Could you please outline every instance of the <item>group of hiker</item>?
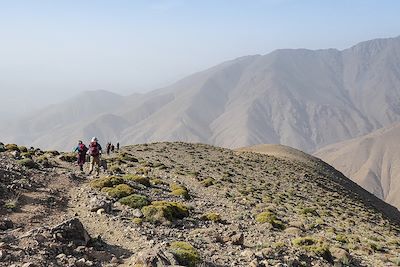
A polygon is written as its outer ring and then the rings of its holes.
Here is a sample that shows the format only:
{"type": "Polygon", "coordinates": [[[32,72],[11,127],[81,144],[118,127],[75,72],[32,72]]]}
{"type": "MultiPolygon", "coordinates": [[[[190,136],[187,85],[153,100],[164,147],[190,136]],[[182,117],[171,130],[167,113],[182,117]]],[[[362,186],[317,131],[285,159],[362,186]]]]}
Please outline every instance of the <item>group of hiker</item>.
{"type": "Polygon", "coordinates": [[[118,152],[119,148],[119,141],[116,145],[116,146],[110,142],[108,142],[106,148],[107,155],[109,155],[109,154],[114,152],[115,151],[115,147],[118,152]]]}
{"type": "MultiPolygon", "coordinates": [[[[90,157],[89,174],[91,174],[95,169],[98,176],[99,175],[101,163],[101,158],[102,148],[98,141],[97,137],[93,137],[88,147],[79,139],[77,147],[74,150],[74,152],[77,152],[77,162],[79,167],[82,172],[83,170],[83,166],[87,160],[86,157],[88,156],[90,157]]],[[[115,147],[110,141],[107,145],[107,155],[115,151],[115,147]]],[[[119,151],[119,142],[116,145],[116,150],[119,151]]]]}

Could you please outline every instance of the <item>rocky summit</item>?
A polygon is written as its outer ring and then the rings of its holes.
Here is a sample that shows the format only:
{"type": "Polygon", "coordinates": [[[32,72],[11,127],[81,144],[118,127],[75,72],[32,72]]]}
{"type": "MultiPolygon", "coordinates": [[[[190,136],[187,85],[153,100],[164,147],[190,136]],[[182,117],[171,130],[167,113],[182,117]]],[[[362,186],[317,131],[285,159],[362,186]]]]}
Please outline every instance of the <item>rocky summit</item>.
{"type": "Polygon", "coordinates": [[[400,214],[398,210],[369,193],[324,162],[306,154],[285,157],[286,150],[275,147],[275,155],[258,153],[244,150],[236,151],[206,145],[176,142],[144,144],[124,147],[119,151],[103,158],[108,168],[103,168],[99,177],[94,177],[78,171],[74,154],[8,145],[0,147],[0,266],[135,266],[308,266],[400,266],[400,214]]]}

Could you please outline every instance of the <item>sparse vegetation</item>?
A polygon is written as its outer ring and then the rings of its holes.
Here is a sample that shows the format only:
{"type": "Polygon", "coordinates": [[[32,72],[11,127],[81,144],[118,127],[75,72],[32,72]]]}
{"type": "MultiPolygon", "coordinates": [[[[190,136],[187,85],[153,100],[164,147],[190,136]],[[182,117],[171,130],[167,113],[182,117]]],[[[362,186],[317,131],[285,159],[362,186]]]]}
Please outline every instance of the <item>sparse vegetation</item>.
{"type": "Polygon", "coordinates": [[[187,200],[188,199],[190,199],[190,196],[188,191],[186,187],[182,185],[176,183],[172,183],[170,186],[171,194],[176,196],[180,196],[187,200]]]}
{"type": "Polygon", "coordinates": [[[5,147],[6,150],[9,151],[19,151],[19,149],[17,145],[15,144],[6,144],[5,147]]]}
{"type": "Polygon", "coordinates": [[[215,183],[215,179],[211,178],[207,178],[203,180],[202,179],[201,183],[204,187],[208,187],[214,185],[215,183]]]}
{"type": "Polygon", "coordinates": [[[67,162],[76,162],[77,160],[77,155],[74,153],[64,153],[58,158],[61,160],[67,162]]]}
{"type": "Polygon", "coordinates": [[[128,180],[130,180],[143,185],[147,187],[151,187],[150,180],[148,177],[144,176],[128,174],[123,176],[123,179],[128,180]]]}
{"type": "Polygon", "coordinates": [[[30,158],[26,158],[24,159],[18,160],[18,162],[19,164],[28,168],[35,169],[33,168],[38,168],[38,167],[37,163],[30,158]]]}
{"type": "Polygon", "coordinates": [[[121,198],[126,197],[130,195],[134,192],[133,188],[126,184],[119,184],[114,187],[111,188],[111,187],[104,190],[108,195],[114,198],[120,199],[121,198]]]}
{"type": "Polygon", "coordinates": [[[150,204],[150,202],[146,196],[137,194],[134,194],[127,196],[120,199],[119,200],[120,203],[128,206],[132,208],[137,208],[141,209],[141,208],[150,204]]]}
{"type": "Polygon", "coordinates": [[[193,267],[197,266],[197,264],[201,262],[200,256],[199,255],[196,249],[190,244],[188,242],[176,241],[177,242],[172,242],[170,245],[171,252],[177,257],[179,263],[184,266],[193,267]]]}
{"type": "Polygon", "coordinates": [[[182,219],[189,216],[189,211],[188,207],[181,203],[176,202],[160,201],[156,201],[151,203],[151,205],[143,207],[142,210],[144,216],[147,221],[154,223],[162,223],[166,221],[172,221],[178,219],[182,219]]]}
{"type": "Polygon", "coordinates": [[[91,181],[90,180],[90,185],[94,188],[103,189],[101,188],[107,187],[111,187],[124,183],[124,181],[122,178],[113,176],[108,176],[110,177],[104,177],[95,179],[91,181]]]}
{"type": "Polygon", "coordinates": [[[274,228],[282,230],[286,227],[285,226],[283,222],[277,218],[275,214],[270,211],[266,211],[261,213],[256,216],[256,221],[259,223],[270,223],[274,228]]]}
{"type": "Polygon", "coordinates": [[[219,222],[221,221],[221,217],[219,213],[211,212],[207,213],[206,213],[201,216],[201,219],[206,221],[219,222]]]}

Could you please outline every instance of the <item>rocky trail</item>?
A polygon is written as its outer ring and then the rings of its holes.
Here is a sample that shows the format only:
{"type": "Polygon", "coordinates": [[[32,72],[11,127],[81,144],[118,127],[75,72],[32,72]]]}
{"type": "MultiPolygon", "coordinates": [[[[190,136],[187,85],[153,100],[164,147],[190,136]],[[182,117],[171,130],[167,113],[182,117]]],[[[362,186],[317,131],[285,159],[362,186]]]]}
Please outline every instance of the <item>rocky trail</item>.
{"type": "Polygon", "coordinates": [[[155,143],[124,147],[121,151],[105,157],[109,168],[98,177],[93,177],[77,171],[74,155],[52,151],[31,150],[9,145],[0,154],[0,266],[136,266],[256,266],[400,266],[400,247],[399,212],[362,189],[325,163],[307,158],[300,160],[236,151],[198,144],[176,143],[155,143]]]}

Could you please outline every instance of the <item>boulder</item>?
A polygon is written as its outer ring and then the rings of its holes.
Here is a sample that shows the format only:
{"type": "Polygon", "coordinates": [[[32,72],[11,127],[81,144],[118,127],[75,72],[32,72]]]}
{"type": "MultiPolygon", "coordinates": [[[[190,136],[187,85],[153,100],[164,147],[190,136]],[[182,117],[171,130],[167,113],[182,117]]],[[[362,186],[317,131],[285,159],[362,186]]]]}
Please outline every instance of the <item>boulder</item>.
{"type": "Polygon", "coordinates": [[[3,231],[13,228],[14,226],[13,222],[9,219],[5,218],[4,219],[0,219],[0,230],[4,230],[3,231]]]}
{"type": "Polygon", "coordinates": [[[91,212],[96,212],[100,209],[105,209],[103,210],[107,213],[111,211],[111,207],[112,205],[111,201],[107,200],[106,198],[102,198],[98,196],[95,196],[91,198],[89,202],[89,206],[88,207],[91,212]]]}
{"type": "Polygon", "coordinates": [[[133,260],[133,266],[137,266],[136,265],[140,266],[153,267],[174,266],[179,266],[178,262],[173,254],[160,247],[153,247],[153,248],[145,250],[139,253],[137,257],[133,260]]]}
{"type": "Polygon", "coordinates": [[[86,246],[88,242],[89,242],[91,238],[78,218],[74,218],[66,221],[56,226],[51,229],[51,233],[58,239],[63,239],[59,241],[69,241],[73,243],[77,246],[83,245],[86,246]]]}

